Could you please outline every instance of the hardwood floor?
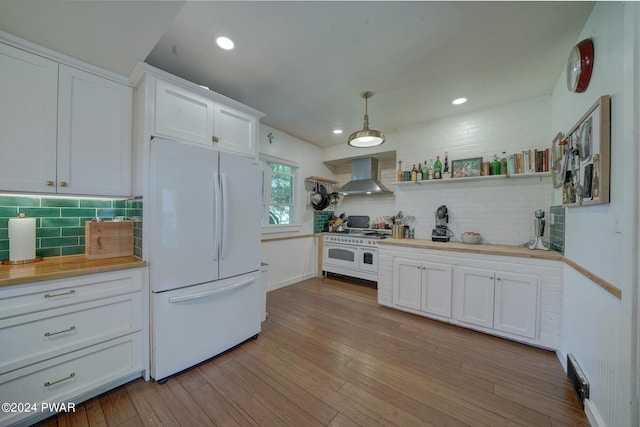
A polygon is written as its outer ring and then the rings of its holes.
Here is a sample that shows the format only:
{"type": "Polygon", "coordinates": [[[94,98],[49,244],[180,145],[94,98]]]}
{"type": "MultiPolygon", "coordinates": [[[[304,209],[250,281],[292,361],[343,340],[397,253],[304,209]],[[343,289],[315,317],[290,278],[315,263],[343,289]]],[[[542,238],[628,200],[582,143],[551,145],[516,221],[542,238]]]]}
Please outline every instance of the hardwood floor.
{"type": "Polygon", "coordinates": [[[588,422],[555,354],[550,352],[378,306],[375,288],[330,278],[308,280],[268,293],[268,318],[258,339],[244,344],[162,384],[137,380],[79,405],[76,413],[60,414],[41,422],[40,426],[328,426],[589,426],[588,422]]]}

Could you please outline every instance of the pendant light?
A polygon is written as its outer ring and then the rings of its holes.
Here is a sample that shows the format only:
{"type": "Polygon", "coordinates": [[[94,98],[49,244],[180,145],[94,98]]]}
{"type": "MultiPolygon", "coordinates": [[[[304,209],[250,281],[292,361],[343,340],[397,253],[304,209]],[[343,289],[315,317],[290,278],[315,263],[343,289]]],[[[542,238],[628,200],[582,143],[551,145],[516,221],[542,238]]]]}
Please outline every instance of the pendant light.
{"type": "Polygon", "coordinates": [[[348,145],[355,147],[363,148],[376,146],[382,144],[385,140],[384,134],[379,131],[369,129],[368,110],[368,98],[373,97],[373,92],[369,91],[361,92],[361,97],[365,99],[365,107],[364,124],[363,129],[355,132],[350,135],[348,139],[348,145]]]}

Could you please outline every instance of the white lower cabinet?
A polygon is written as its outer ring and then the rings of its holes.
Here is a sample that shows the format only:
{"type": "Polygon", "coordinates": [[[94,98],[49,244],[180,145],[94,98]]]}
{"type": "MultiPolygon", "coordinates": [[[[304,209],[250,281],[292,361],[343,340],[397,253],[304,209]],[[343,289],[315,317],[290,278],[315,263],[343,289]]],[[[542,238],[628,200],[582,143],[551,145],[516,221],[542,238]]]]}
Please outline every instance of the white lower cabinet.
{"type": "Polygon", "coordinates": [[[394,278],[393,295],[394,306],[406,308],[445,317],[451,317],[452,289],[452,265],[426,262],[401,258],[395,258],[394,263],[394,278]]]}
{"type": "Polygon", "coordinates": [[[433,249],[380,244],[378,252],[378,304],[463,327],[549,349],[558,349],[560,342],[562,311],[562,294],[563,264],[561,260],[555,260],[433,249]]]}
{"type": "Polygon", "coordinates": [[[37,411],[0,412],[0,426],[23,424],[47,417],[52,414],[40,412],[44,403],[79,402],[142,375],[148,368],[148,342],[145,321],[148,304],[145,297],[144,270],[139,268],[0,288],[0,341],[3,349],[0,353],[0,402],[37,403],[37,411]]]}
{"type": "Polygon", "coordinates": [[[536,338],[539,307],[538,277],[532,275],[518,274],[506,272],[459,266],[455,266],[453,274],[453,317],[462,322],[483,327],[531,338],[536,338]]]}
{"type": "Polygon", "coordinates": [[[520,275],[503,272],[497,272],[495,282],[494,315],[494,329],[531,338],[536,338],[538,334],[539,292],[538,280],[536,276],[528,275],[520,275]]]}
{"type": "Polygon", "coordinates": [[[454,270],[454,288],[453,292],[454,296],[453,313],[454,318],[467,323],[489,328],[493,328],[494,296],[494,273],[490,271],[474,268],[469,268],[456,266],[454,270]]]}

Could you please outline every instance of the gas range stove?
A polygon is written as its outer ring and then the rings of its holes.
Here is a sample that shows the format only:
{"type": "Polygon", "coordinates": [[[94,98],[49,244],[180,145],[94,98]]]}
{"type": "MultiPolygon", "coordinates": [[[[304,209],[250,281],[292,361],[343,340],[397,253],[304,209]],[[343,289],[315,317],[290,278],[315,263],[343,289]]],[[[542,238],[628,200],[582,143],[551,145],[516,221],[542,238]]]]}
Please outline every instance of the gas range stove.
{"type": "Polygon", "coordinates": [[[391,237],[391,230],[369,229],[348,229],[342,232],[328,232],[324,233],[324,241],[328,242],[359,245],[370,245],[377,244],[377,241],[383,239],[391,237]]]}

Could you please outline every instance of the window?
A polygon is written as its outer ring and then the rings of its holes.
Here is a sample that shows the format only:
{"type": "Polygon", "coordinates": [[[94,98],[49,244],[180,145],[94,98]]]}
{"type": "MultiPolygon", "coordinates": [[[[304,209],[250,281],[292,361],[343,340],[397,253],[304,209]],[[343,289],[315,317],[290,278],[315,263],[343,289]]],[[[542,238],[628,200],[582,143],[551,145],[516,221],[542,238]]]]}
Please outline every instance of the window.
{"type": "Polygon", "coordinates": [[[262,160],[263,166],[262,225],[291,225],[296,223],[296,212],[295,203],[296,181],[298,167],[296,164],[279,159],[263,158],[262,160]]]}

